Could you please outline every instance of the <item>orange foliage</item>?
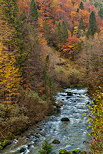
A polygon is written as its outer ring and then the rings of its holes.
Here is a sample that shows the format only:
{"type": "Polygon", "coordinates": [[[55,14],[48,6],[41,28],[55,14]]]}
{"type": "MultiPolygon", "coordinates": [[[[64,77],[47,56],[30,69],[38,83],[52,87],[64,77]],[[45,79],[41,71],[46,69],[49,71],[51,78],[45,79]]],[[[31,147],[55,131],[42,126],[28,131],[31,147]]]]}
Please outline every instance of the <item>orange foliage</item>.
{"type": "Polygon", "coordinates": [[[78,50],[78,45],[77,47],[79,39],[75,36],[70,36],[67,40],[67,42],[63,44],[62,51],[65,53],[63,54],[69,55],[74,52],[78,50]]]}
{"type": "Polygon", "coordinates": [[[22,12],[24,12],[27,18],[29,18],[30,10],[30,6],[29,8],[30,4],[30,1],[32,0],[17,0],[18,2],[19,11],[22,12]]]}

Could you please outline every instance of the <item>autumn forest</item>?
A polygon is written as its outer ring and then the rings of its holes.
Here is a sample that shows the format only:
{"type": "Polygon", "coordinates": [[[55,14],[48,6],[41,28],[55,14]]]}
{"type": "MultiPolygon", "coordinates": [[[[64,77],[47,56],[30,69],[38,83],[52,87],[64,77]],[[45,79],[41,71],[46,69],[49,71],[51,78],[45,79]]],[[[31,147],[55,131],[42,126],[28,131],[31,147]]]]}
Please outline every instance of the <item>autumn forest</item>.
{"type": "MultiPolygon", "coordinates": [[[[59,92],[64,90],[66,88],[88,88],[88,95],[93,99],[92,106],[88,106],[92,115],[87,117],[91,123],[91,140],[89,143],[89,154],[103,154],[103,76],[103,0],[0,0],[0,153],[8,146],[12,143],[14,139],[18,138],[32,127],[38,125],[41,121],[46,120],[48,116],[55,112],[53,106],[59,108],[55,102],[54,96],[59,92]]],[[[45,140],[45,144],[38,154],[57,154],[52,152],[50,144],[45,140]]],[[[73,153],[65,150],[59,151],[59,154],[66,154],[73,153]]],[[[78,151],[74,153],[79,154],[78,151]]]]}

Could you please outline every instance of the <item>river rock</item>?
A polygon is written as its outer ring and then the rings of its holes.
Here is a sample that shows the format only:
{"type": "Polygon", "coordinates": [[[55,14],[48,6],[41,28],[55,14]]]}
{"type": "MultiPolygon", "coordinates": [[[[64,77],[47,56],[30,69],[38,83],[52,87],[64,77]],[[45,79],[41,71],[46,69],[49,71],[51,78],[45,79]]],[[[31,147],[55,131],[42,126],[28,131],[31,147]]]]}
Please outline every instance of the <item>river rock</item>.
{"type": "Polygon", "coordinates": [[[71,153],[76,154],[78,154],[82,151],[78,150],[75,150],[71,153]]]}
{"type": "Polygon", "coordinates": [[[81,154],[87,154],[87,152],[85,151],[81,151],[81,154]]]}
{"type": "Polygon", "coordinates": [[[56,108],[61,108],[62,105],[63,107],[63,102],[59,102],[58,104],[55,103],[56,108]]]}
{"type": "Polygon", "coordinates": [[[68,97],[69,96],[72,96],[74,94],[71,92],[67,92],[68,97]]]}
{"type": "Polygon", "coordinates": [[[60,144],[60,141],[55,139],[55,140],[52,141],[53,144],[60,144]]]}
{"type": "Polygon", "coordinates": [[[71,96],[67,96],[66,99],[69,99],[70,97],[71,96]]]}
{"type": "Polygon", "coordinates": [[[71,154],[73,153],[68,151],[64,149],[62,150],[61,151],[60,149],[59,154],[71,154]]]}
{"type": "Polygon", "coordinates": [[[63,121],[69,122],[70,121],[68,117],[64,117],[60,120],[63,121]]]}
{"type": "Polygon", "coordinates": [[[27,148],[23,147],[18,151],[21,153],[26,151],[26,149],[27,148]]]}
{"type": "Polygon", "coordinates": [[[4,141],[0,142],[0,150],[4,149],[6,146],[11,144],[11,141],[6,139],[4,141]]]}
{"type": "Polygon", "coordinates": [[[61,96],[65,97],[66,95],[65,94],[61,94],[61,96]]]}

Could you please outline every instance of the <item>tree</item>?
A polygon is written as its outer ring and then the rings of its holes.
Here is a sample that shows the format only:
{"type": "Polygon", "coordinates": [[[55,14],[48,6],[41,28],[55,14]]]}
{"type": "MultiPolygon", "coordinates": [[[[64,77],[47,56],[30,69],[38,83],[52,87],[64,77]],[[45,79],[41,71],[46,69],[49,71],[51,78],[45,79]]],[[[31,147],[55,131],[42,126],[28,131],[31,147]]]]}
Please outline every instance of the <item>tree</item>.
{"type": "Polygon", "coordinates": [[[68,37],[68,30],[65,22],[63,20],[62,25],[63,33],[64,43],[68,37]]]}
{"type": "Polygon", "coordinates": [[[99,12],[98,10],[98,14],[103,20],[103,8],[100,8],[99,12]]]}
{"type": "Polygon", "coordinates": [[[30,7],[30,13],[32,17],[34,20],[35,21],[39,20],[38,19],[38,14],[36,2],[33,0],[31,0],[30,7]]]}
{"type": "Polygon", "coordinates": [[[57,32],[58,42],[61,43],[67,42],[66,41],[68,37],[68,32],[67,27],[64,21],[61,23],[59,22],[57,26],[57,32]]]}
{"type": "Polygon", "coordinates": [[[84,6],[82,1],[80,4],[80,7],[78,7],[82,10],[84,10],[84,6]]]}
{"type": "Polygon", "coordinates": [[[21,77],[20,79],[19,69],[15,67],[15,61],[16,63],[15,56],[4,46],[3,45],[1,41],[0,42],[0,96],[1,96],[0,98],[2,98],[2,102],[7,103],[12,103],[18,95],[18,86],[20,83],[21,77]]]}
{"type": "Polygon", "coordinates": [[[94,11],[92,11],[89,18],[89,27],[87,32],[87,36],[92,35],[90,36],[94,36],[94,35],[97,31],[97,24],[95,15],[94,11]]]}
{"type": "Polygon", "coordinates": [[[52,153],[52,149],[50,144],[49,144],[47,140],[46,139],[42,145],[42,147],[39,151],[39,154],[51,154],[52,153]]]}
{"type": "Polygon", "coordinates": [[[48,24],[46,20],[44,23],[44,35],[46,39],[48,42],[49,44],[50,42],[51,36],[51,32],[49,24],[48,24]]]}
{"type": "Polygon", "coordinates": [[[71,36],[68,37],[67,42],[62,45],[62,49],[61,52],[62,50],[62,55],[63,55],[67,58],[69,58],[74,61],[75,59],[75,55],[79,52],[81,48],[81,44],[79,43],[79,39],[75,36],[77,35],[72,35],[74,36],[69,37],[71,36]]]}
{"type": "Polygon", "coordinates": [[[81,18],[79,22],[79,24],[78,29],[81,30],[85,30],[85,28],[83,18],[81,18]]]}
{"type": "Polygon", "coordinates": [[[15,52],[15,54],[19,55],[16,60],[18,61],[16,63],[18,67],[23,73],[23,67],[25,62],[26,56],[25,51],[26,51],[24,43],[25,34],[24,27],[25,20],[26,18],[24,14],[19,13],[18,8],[17,1],[15,0],[2,0],[2,4],[3,4],[1,8],[1,13],[2,11],[3,16],[2,20],[6,21],[8,24],[8,28],[9,26],[12,30],[13,28],[13,32],[9,39],[5,41],[8,44],[9,48],[10,51],[15,52]]]}

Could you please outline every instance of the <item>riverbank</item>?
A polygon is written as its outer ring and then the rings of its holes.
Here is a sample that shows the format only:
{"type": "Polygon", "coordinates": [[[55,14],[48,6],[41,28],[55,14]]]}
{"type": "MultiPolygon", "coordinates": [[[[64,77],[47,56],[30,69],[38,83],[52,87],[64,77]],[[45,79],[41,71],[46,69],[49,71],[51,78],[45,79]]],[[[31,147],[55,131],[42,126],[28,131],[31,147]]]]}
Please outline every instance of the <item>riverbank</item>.
{"type": "Polygon", "coordinates": [[[88,142],[89,137],[88,134],[87,126],[88,124],[87,119],[84,115],[83,117],[84,112],[85,114],[89,112],[88,111],[86,104],[91,100],[89,99],[87,94],[86,93],[87,90],[85,89],[68,89],[63,92],[58,93],[56,97],[56,103],[59,108],[59,111],[48,117],[46,121],[41,123],[41,125],[38,123],[37,127],[33,127],[22,136],[18,143],[14,143],[6,148],[7,149],[4,149],[3,153],[7,153],[11,152],[9,150],[10,148],[12,152],[14,151],[16,152],[24,149],[25,153],[27,151],[31,153],[33,153],[37,151],[40,147],[45,139],[48,139],[49,143],[51,143],[53,147],[54,152],[59,153],[60,150],[63,149],[71,151],[78,149],[84,151],[87,146],[85,143],[88,142]],[[69,119],[70,120],[66,122],[61,120],[64,117],[68,117],[69,119]],[[54,140],[58,140],[59,144],[56,144],[52,143],[53,141],[54,140]],[[71,92],[71,96],[70,94],[71,92]]]}
{"type": "MultiPolygon", "coordinates": [[[[46,119],[46,116],[51,112],[52,108],[52,104],[50,100],[47,100],[40,98],[38,94],[32,91],[30,92],[25,95],[22,95],[24,101],[22,104],[14,105],[16,104],[9,105],[9,104],[5,106],[5,104],[0,104],[0,116],[1,114],[0,123],[1,124],[0,131],[0,147],[1,151],[3,149],[12,142],[14,138],[18,138],[19,137],[26,131],[31,127],[36,124],[45,119],[46,119]],[[29,105],[28,103],[29,101],[29,105]]],[[[20,102],[22,102],[21,100],[20,102]]]]}

